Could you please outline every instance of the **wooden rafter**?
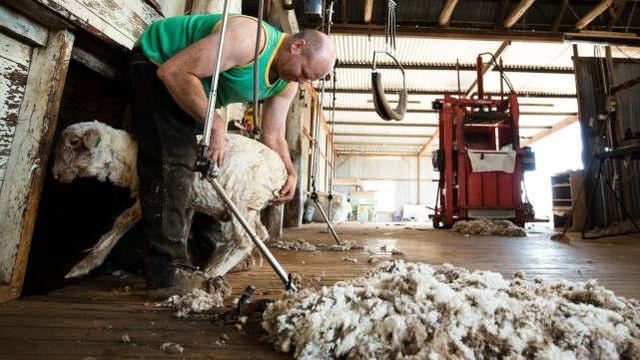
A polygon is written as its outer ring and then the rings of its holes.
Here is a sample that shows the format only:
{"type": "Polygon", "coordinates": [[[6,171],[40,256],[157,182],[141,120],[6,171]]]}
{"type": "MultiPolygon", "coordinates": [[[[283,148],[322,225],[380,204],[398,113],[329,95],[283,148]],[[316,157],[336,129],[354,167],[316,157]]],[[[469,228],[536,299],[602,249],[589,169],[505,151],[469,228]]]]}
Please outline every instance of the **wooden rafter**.
{"type": "Polygon", "coordinates": [[[444,26],[448,26],[451,19],[451,17],[456,6],[458,2],[458,0],[446,0],[446,1],[443,6],[442,10],[439,16],[439,25],[444,26]]]}
{"type": "Polygon", "coordinates": [[[368,24],[371,23],[373,11],[373,0],[365,0],[364,5],[364,23],[368,24]]]}
{"type": "Polygon", "coordinates": [[[569,4],[569,0],[561,0],[561,2],[558,6],[558,10],[557,15],[552,26],[552,32],[557,32],[558,30],[565,13],[567,9],[569,4]]]}
{"type": "Polygon", "coordinates": [[[612,5],[614,0],[603,0],[597,5],[588,13],[577,22],[576,27],[577,30],[581,30],[585,28],[594,20],[604,12],[612,5]]]}
{"type": "Polygon", "coordinates": [[[506,18],[503,25],[505,29],[509,29],[515,25],[521,18],[535,1],[536,0],[521,0],[519,4],[515,7],[511,14],[506,18]]]}
{"type": "Polygon", "coordinates": [[[418,156],[421,157],[425,156],[428,148],[438,137],[439,135],[439,129],[437,129],[429,139],[423,146],[418,153],[418,156]]]}
{"type": "Polygon", "coordinates": [[[578,116],[570,116],[560,121],[555,124],[549,129],[544,130],[537,133],[531,137],[526,140],[522,142],[521,146],[528,146],[535,142],[540,140],[568,126],[578,121],[578,116]]]}

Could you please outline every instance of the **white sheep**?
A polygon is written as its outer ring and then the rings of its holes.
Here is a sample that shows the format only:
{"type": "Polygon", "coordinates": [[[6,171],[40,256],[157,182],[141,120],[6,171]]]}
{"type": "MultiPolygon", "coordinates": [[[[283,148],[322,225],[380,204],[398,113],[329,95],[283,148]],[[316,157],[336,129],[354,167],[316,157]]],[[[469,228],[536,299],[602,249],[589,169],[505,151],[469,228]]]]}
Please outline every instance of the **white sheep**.
{"type": "MultiPolygon", "coordinates": [[[[120,238],[141,219],[141,210],[138,195],[138,178],[136,169],[137,151],[137,143],[127,132],[113,128],[97,121],[72,124],[64,130],[55,155],[53,174],[56,180],[66,183],[82,177],[94,177],[103,182],[107,181],[121,187],[128,187],[136,203],[117,217],[111,230],[102,236],[96,245],[90,249],[90,254],[72,268],[66,277],[71,278],[84,275],[101,264],[120,238]]],[[[260,211],[274,199],[286,180],[286,171],[283,163],[277,154],[263,144],[242,136],[227,134],[226,155],[219,180],[229,196],[243,214],[247,221],[262,239],[266,239],[269,235],[260,220],[260,211]]],[[[208,276],[221,276],[225,274],[249,254],[253,248],[253,244],[239,222],[233,217],[209,182],[196,174],[193,185],[191,210],[206,214],[223,223],[223,232],[233,243],[225,253],[210,260],[204,269],[208,276]]]]}

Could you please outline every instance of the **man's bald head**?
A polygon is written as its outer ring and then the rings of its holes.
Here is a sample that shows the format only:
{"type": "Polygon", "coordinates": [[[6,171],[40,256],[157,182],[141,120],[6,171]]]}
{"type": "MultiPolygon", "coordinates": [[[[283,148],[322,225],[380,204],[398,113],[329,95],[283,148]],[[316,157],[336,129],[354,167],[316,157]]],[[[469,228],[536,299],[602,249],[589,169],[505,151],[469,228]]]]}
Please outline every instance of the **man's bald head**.
{"type": "Polygon", "coordinates": [[[276,66],[279,77],[289,82],[303,82],[316,80],[322,78],[331,71],[335,62],[336,53],[334,45],[330,37],[323,33],[315,30],[304,30],[300,32],[289,36],[284,41],[278,53],[278,57],[276,60],[276,66]]]}

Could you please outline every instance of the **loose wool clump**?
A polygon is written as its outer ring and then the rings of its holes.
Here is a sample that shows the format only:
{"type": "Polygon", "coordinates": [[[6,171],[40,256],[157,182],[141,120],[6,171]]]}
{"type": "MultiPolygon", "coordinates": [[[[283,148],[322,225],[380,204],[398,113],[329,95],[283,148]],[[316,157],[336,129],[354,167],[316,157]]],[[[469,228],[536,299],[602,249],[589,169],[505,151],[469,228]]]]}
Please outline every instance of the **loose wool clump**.
{"type": "Polygon", "coordinates": [[[174,295],[168,298],[156,306],[169,308],[174,310],[173,316],[180,318],[186,318],[192,313],[200,313],[224,306],[223,305],[224,297],[222,293],[209,293],[200,289],[194,289],[189,293],[185,294],[184,296],[174,295]]]}
{"type": "Polygon", "coordinates": [[[472,235],[491,235],[517,237],[525,237],[526,233],[524,229],[513,224],[510,220],[484,219],[466,220],[462,220],[458,221],[453,225],[452,230],[455,232],[472,235]]]}
{"type": "Polygon", "coordinates": [[[302,239],[298,239],[293,241],[277,241],[271,244],[270,243],[270,247],[290,251],[307,251],[311,252],[316,251],[347,251],[359,249],[363,249],[363,247],[352,242],[345,242],[341,245],[337,244],[319,244],[315,245],[308,242],[302,239]]]}
{"type": "Polygon", "coordinates": [[[505,280],[498,272],[472,271],[446,264],[435,266],[398,260],[384,263],[365,276],[317,290],[308,288],[296,293],[286,293],[282,299],[270,304],[264,313],[263,327],[278,351],[287,352],[294,351],[295,358],[308,359],[347,358],[358,359],[640,359],[640,302],[620,297],[600,286],[593,280],[584,283],[528,281],[520,271],[512,280],[505,280]]]}

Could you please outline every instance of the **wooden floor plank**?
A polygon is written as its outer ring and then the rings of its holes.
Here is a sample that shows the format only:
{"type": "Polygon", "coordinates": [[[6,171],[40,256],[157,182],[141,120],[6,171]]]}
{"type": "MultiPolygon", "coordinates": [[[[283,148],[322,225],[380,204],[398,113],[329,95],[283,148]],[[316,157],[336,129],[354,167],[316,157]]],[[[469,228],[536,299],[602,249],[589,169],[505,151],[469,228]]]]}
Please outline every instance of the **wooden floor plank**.
{"type": "MultiPolygon", "coordinates": [[[[196,315],[186,319],[173,318],[169,311],[155,307],[155,303],[146,300],[142,279],[136,275],[123,279],[107,276],[84,279],[44,296],[31,296],[0,306],[0,346],[2,359],[68,359],[72,358],[121,359],[139,358],[160,359],[233,359],[244,358],[277,359],[291,356],[275,352],[270,344],[260,340],[263,334],[257,317],[251,319],[241,332],[230,325],[211,324],[211,314],[196,315]],[[159,348],[163,342],[176,342],[185,346],[184,354],[166,354],[159,348]],[[214,344],[224,333],[229,337],[228,344],[224,349],[214,344]],[[132,342],[125,345],[120,339],[126,333],[132,342]]],[[[468,237],[446,231],[420,230],[389,224],[345,224],[337,227],[344,240],[356,241],[366,249],[346,252],[296,252],[271,249],[287,271],[300,273],[306,286],[328,285],[364,274],[373,266],[367,260],[372,257],[382,259],[400,259],[438,264],[446,262],[473,270],[487,270],[501,272],[507,278],[519,270],[524,270],[529,278],[552,280],[566,279],[576,281],[598,278],[601,284],[623,296],[640,298],[640,282],[636,277],[640,270],[640,238],[635,236],[583,241],[574,236],[570,245],[551,241],[548,233],[541,232],[525,238],[468,237]],[[395,257],[388,251],[393,245],[405,254],[395,257]],[[357,264],[343,260],[345,256],[358,259],[357,264]],[[380,248],[387,245],[387,252],[380,248]]],[[[232,306],[233,298],[240,296],[247,285],[252,283],[257,289],[253,299],[276,299],[282,292],[282,285],[266,263],[250,272],[230,274],[227,278],[233,286],[233,295],[224,302],[228,309],[232,306]]],[[[333,240],[323,225],[315,224],[285,231],[285,240],[303,239],[309,242],[331,244],[333,240]]]]}

